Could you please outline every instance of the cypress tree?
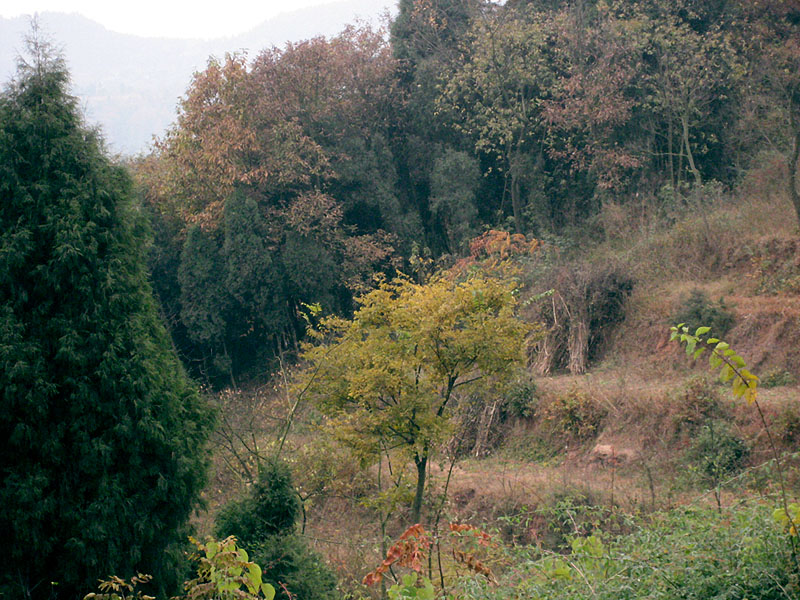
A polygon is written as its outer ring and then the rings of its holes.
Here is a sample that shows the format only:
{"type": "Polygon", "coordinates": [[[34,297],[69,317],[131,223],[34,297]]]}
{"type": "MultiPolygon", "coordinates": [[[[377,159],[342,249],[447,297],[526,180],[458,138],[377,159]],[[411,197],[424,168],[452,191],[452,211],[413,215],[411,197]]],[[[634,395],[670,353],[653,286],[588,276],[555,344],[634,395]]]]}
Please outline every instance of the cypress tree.
{"type": "Polygon", "coordinates": [[[187,520],[205,480],[207,456],[205,447],[213,416],[183,372],[157,314],[143,259],[143,228],[132,203],[132,186],[125,172],[106,157],[98,133],[84,126],[75,99],[68,92],[69,79],[63,58],[36,35],[28,41],[29,61],[20,59],[16,78],[0,93],[0,441],[0,527],[4,542],[0,551],[0,596],[26,598],[78,598],[95,588],[97,579],[113,573],[127,578],[137,571],[149,572],[169,588],[170,576],[180,576],[170,558],[184,537],[187,520]]]}

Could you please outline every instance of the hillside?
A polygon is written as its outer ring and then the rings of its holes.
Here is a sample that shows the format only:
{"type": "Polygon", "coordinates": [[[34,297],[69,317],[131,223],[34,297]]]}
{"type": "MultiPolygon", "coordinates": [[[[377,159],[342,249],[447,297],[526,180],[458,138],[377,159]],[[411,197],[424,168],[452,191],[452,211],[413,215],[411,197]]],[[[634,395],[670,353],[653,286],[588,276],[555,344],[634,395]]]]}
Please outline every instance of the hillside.
{"type": "MultiPolygon", "coordinates": [[[[19,568],[0,567],[0,596],[50,600],[59,580],[83,587],[104,576],[94,600],[135,597],[350,600],[590,600],[794,600],[800,598],[800,8],[799,0],[558,0],[401,0],[387,28],[360,22],[337,33],[242,53],[222,39],[226,52],[193,72],[173,119],[149,153],[108,160],[95,133],[83,127],[62,56],[41,39],[29,40],[28,57],[2,95],[0,189],[3,301],[2,391],[14,413],[5,425],[17,449],[3,453],[3,487],[18,514],[9,545],[19,568]],[[155,366],[145,378],[123,368],[155,353],[115,324],[119,309],[145,299],[168,362],[197,384],[162,418],[163,395],[148,390],[177,381],[173,371],[155,366]],[[32,493],[79,489],[90,474],[103,509],[64,543],[57,501],[38,502],[32,493]],[[116,516],[163,502],[182,473],[190,480],[170,526],[147,518],[121,527],[116,516]],[[118,431],[175,462],[174,443],[209,469],[127,455],[118,431]],[[118,235],[103,225],[113,217],[101,174],[120,191],[129,223],[118,235]],[[97,415],[64,405],[65,392],[73,389],[97,415]],[[134,258],[143,264],[130,284],[116,283],[134,258]],[[80,583],[63,567],[61,546],[82,573],[80,583]],[[114,547],[102,565],[83,549],[114,547]],[[152,545],[162,530],[186,545],[152,545]],[[109,257],[100,277],[86,257],[109,257]],[[143,503],[106,490],[135,488],[143,503]],[[136,247],[127,263],[108,249],[136,247]],[[62,316],[69,285],[83,282],[62,316]],[[42,459],[20,464],[24,450],[39,452],[42,459]],[[48,559],[28,575],[29,555],[48,559]],[[88,457],[72,470],[73,449],[88,457]],[[175,420],[187,431],[170,436],[175,420]]],[[[139,53],[155,67],[93,71],[95,98],[109,96],[109,80],[130,97],[127,124],[138,129],[134,106],[149,108],[129,82],[146,81],[153,96],[172,92],[155,79],[188,67],[206,43],[160,39],[154,47],[69,17],[73,30],[106,36],[109,62],[139,53]]],[[[88,60],[94,46],[68,48],[88,60]]]]}
{"type": "MultiPolygon", "coordinates": [[[[593,334],[607,339],[582,375],[559,366],[543,377],[530,362],[515,391],[503,397],[485,396],[459,405],[457,430],[431,472],[432,499],[444,492],[440,507],[433,499],[427,509],[448,521],[476,525],[510,545],[559,550],[566,540],[600,531],[611,537],[630,530],[622,523],[636,514],[656,528],[658,519],[693,511],[735,510],[736,506],[754,506],[776,492],[772,450],[756,410],[716,379],[703,358],[695,363],[669,337],[669,326],[698,307],[690,292],[705,292],[700,308],[711,321],[723,313],[730,319],[723,335],[761,378],[759,403],[784,459],[790,495],[800,494],[797,445],[800,440],[800,302],[797,296],[798,236],[787,197],[754,195],[747,180],[734,193],[698,199],[699,205],[655,218],[637,218],[634,206],[605,216],[600,238],[577,240],[574,251],[554,256],[544,244],[535,258],[524,260],[521,274],[531,296],[554,269],[595,270],[609,264],[623,265],[636,280],[620,321],[593,334]],[[639,221],[621,237],[617,224],[639,221]],[[698,221],[697,208],[707,213],[698,221]]],[[[340,580],[354,587],[380,560],[376,521],[384,513],[370,501],[379,472],[359,470],[357,459],[319,435],[317,412],[303,401],[285,450],[308,508],[303,524],[306,537],[338,570],[340,580]]],[[[235,442],[254,434],[266,450],[277,433],[268,423],[286,417],[293,394],[277,381],[274,386],[218,395],[224,413],[236,416],[221,431],[216,479],[209,492],[211,512],[200,520],[201,528],[244,471],[234,465],[249,453],[235,442]]],[[[389,537],[397,537],[405,527],[405,510],[397,507],[387,522],[389,537]]],[[[527,319],[536,320],[539,307],[528,305],[527,319]]],[[[497,572],[505,572],[504,559],[494,556],[497,572]]],[[[690,521],[673,521],[673,532],[690,521]]],[[[710,524],[716,512],[700,517],[710,524]]]]}

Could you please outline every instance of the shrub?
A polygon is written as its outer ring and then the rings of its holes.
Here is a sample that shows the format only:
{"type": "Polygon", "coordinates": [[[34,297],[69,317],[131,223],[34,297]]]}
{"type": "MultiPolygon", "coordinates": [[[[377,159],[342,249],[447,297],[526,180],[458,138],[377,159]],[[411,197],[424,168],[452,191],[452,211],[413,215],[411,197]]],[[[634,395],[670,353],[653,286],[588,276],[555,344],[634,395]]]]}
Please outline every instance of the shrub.
{"type": "Polygon", "coordinates": [[[706,377],[698,376],[689,380],[683,390],[678,393],[672,405],[674,425],[678,432],[684,431],[688,433],[694,433],[710,419],[719,417],[723,415],[723,409],[718,394],[706,377]]]}
{"type": "Polygon", "coordinates": [[[699,289],[692,289],[688,297],[681,304],[678,310],[671,320],[675,323],[684,323],[691,332],[702,326],[712,327],[707,337],[723,338],[733,325],[735,318],[721,297],[716,303],[711,301],[706,293],[699,289]]]}
{"type": "Polygon", "coordinates": [[[728,426],[720,421],[712,421],[708,424],[703,426],[699,435],[690,447],[687,452],[690,463],[698,469],[699,473],[704,480],[714,485],[718,485],[722,478],[732,475],[740,471],[749,454],[749,449],[743,440],[731,432],[728,426]]]}
{"type": "Polygon", "coordinates": [[[542,406],[538,414],[544,421],[551,423],[552,431],[555,435],[570,437],[579,441],[586,441],[596,436],[606,412],[599,403],[579,389],[575,388],[565,394],[559,396],[542,406]]]}
{"type": "Polygon", "coordinates": [[[509,598],[546,598],[550,600],[572,600],[580,598],[611,600],[646,598],[657,600],[678,600],[690,598],[777,600],[797,597],[798,589],[793,577],[785,537],[772,518],[772,506],[754,505],[719,512],[712,510],[689,507],[651,516],[650,520],[632,533],[616,537],[597,535],[573,539],[568,555],[563,557],[541,549],[518,549],[514,568],[507,571],[497,585],[490,585],[479,577],[465,577],[452,592],[455,597],[479,600],[499,600],[509,598]]]}
{"type": "Polygon", "coordinates": [[[334,575],[324,564],[319,556],[308,548],[304,539],[293,531],[302,510],[299,497],[293,485],[291,474],[287,465],[277,461],[267,461],[260,466],[258,480],[245,496],[228,504],[217,517],[217,533],[218,537],[236,536],[253,561],[262,567],[264,581],[271,583],[277,591],[276,598],[286,600],[292,597],[307,600],[328,600],[334,597],[336,582],[334,575]]]}
{"type": "Polygon", "coordinates": [[[505,416],[515,418],[529,418],[534,416],[537,402],[537,389],[533,378],[526,372],[513,382],[505,397],[505,401],[503,405],[503,411],[505,416]]]}
{"type": "Polygon", "coordinates": [[[217,516],[217,533],[218,537],[234,536],[244,544],[261,541],[275,535],[287,535],[293,533],[296,522],[300,515],[301,509],[300,499],[293,486],[290,470],[286,464],[275,461],[267,461],[260,466],[258,480],[245,496],[226,505],[217,516]]]}

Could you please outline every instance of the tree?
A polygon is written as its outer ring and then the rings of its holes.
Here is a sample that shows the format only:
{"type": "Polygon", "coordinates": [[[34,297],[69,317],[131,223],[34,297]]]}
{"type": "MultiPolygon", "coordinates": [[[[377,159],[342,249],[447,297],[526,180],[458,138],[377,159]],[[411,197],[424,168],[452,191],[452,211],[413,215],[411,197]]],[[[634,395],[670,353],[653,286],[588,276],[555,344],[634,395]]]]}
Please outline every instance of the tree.
{"type": "Polygon", "coordinates": [[[173,354],[149,287],[143,256],[145,232],[131,202],[132,188],[126,173],[104,155],[98,132],[83,126],[75,98],[68,94],[68,73],[63,59],[35,31],[28,43],[30,62],[20,59],[16,78],[0,95],[0,393],[0,527],[6,540],[0,553],[0,595],[29,598],[76,597],[110,573],[150,572],[166,587],[179,574],[177,546],[206,478],[206,442],[213,419],[173,354]]]}
{"type": "Polygon", "coordinates": [[[306,348],[305,354],[308,364],[305,375],[310,382],[309,391],[323,412],[331,418],[334,429],[339,438],[366,457],[377,457],[383,451],[400,451],[413,461],[416,471],[416,484],[411,513],[412,522],[420,522],[429,459],[448,429],[450,415],[459,394],[482,383],[503,384],[522,360],[526,326],[513,315],[516,302],[513,284],[504,281],[477,276],[461,282],[440,278],[426,285],[417,284],[403,278],[382,285],[359,299],[360,306],[351,320],[326,319],[317,333],[320,344],[306,348]]]}
{"type": "Polygon", "coordinates": [[[146,202],[158,231],[167,233],[157,239],[157,288],[169,314],[180,316],[171,322],[191,366],[213,383],[230,382],[262,370],[275,354],[294,350],[305,325],[300,315],[302,303],[321,303],[333,313],[351,310],[352,298],[377,269],[389,269],[395,233],[411,230],[394,193],[393,161],[385,139],[386,107],[390,106],[392,61],[387,44],[377,31],[351,28],[329,41],[322,37],[261,52],[251,63],[243,55],[228,55],[224,61],[211,60],[204,72],[197,73],[180,107],[177,123],[158,146],[158,156],[141,162],[139,170],[146,202]]]}
{"type": "Polygon", "coordinates": [[[800,2],[796,0],[770,0],[762,5],[741,2],[744,15],[744,33],[741,38],[747,40],[747,52],[750,58],[750,82],[748,98],[748,109],[742,116],[742,133],[754,132],[763,144],[783,157],[787,172],[786,189],[800,224],[800,191],[798,187],[798,172],[800,168],[800,42],[798,38],[798,23],[800,19],[800,2]]]}
{"type": "Polygon", "coordinates": [[[554,58],[550,53],[551,17],[532,11],[507,10],[475,21],[469,39],[468,56],[443,88],[439,101],[439,107],[455,113],[456,127],[474,141],[476,151],[488,153],[497,159],[499,169],[504,173],[510,193],[515,230],[521,234],[525,228],[524,210],[525,204],[523,185],[530,176],[542,170],[545,124],[541,106],[549,97],[555,75],[554,58]]]}
{"type": "Polygon", "coordinates": [[[287,465],[274,459],[260,464],[258,479],[242,498],[228,503],[218,514],[216,524],[217,534],[221,537],[233,535],[238,539],[254,561],[263,567],[263,579],[273,585],[278,591],[276,598],[283,600],[302,598],[306,600],[330,600],[336,596],[336,581],[333,574],[316,553],[310,549],[302,536],[296,534],[296,525],[301,512],[301,503],[299,495],[293,484],[291,473],[287,465]]]}

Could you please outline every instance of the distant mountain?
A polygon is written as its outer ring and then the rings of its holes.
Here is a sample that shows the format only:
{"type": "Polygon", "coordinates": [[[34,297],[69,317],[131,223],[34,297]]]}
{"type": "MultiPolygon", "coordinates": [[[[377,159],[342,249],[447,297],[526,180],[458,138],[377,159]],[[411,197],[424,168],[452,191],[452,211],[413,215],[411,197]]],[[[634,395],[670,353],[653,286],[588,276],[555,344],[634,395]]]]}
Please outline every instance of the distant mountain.
{"type": "MultiPolygon", "coordinates": [[[[152,38],[116,33],[76,13],[43,13],[39,15],[41,25],[63,49],[71,71],[74,92],[81,100],[89,122],[101,124],[110,150],[131,155],[147,150],[154,135],[161,135],[174,120],[177,101],[185,91],[194,72],[203,68],[210,56],[223,56],[225,52],[248,50],[251,55],[266,47],[284,45],[289,41],[298,41],[319,35],[332,36],[358,19],[376,24],[387,11],[395,11],[395,0],[344,0],[330,4],[286,13],[265,21],[251,30],[233,37],[205,40],[152,38]]],[[[0,82],[6,83],[14,73],[16,57],[23,46],[23,39],[30,27],[27,16],[11,19],[0,18],[0,82]]]]}

